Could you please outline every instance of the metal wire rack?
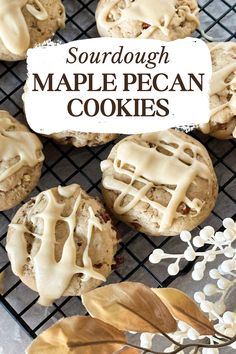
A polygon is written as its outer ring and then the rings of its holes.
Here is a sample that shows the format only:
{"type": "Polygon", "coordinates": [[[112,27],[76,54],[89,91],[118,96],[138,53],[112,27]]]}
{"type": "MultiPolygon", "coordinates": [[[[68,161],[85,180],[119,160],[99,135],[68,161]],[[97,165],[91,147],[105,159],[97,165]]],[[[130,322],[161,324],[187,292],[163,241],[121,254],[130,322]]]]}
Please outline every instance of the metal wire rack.
{"type": "MultiPolygon", "coordinates": [[[[0,214],[0,272],[6,272],[5,293],[0,296],[0,301],[6,309],[27,332],[33,338],[46,327],[50,326],[55,319],[76,314],[85,314],[79,297],[59,299],[49,309],[45,310],[37,304],[37,295],[21,283],[12,273],[5,249],[7,227],[17,208],[0,214]]],[[[107,156],[113,143],[101,147],[76,149],[72,147],[56,145],[52,140],[43,139],[46,158],[41,179],[31,196],[43,190],[59,184],[79,183],[90,195],[100,196],[100,161],[107,156]]],[[[123,237],[118,254],[119,259],[123,261],[110,277],[108,282],[118,282],[126,280],[141,281],[150,286],[165,287],[177,278],[168,276],[164,265],[158,267],[151,265],[148,261],[148,257],[154,248],[160,247],[166,250],[171,249],[179,250],[180,246],[176,238],[150,238],[145,235],[132,231],[121,223],[117,223],[123,237]]],[[[217,229],[220,228],[222,219],[227,216],[236,217],[236,141],[218,141],[199,133],[193,134],[206,146],[212,158],[219,181],[220,187],[218,202],[207,222],[217,229]]],[[[228,41],[236,39],[236,0],[231,0],[199,0],[201,20],[206,34],[220,40],[228,41]]],[[[97,4],[97,0],[64,0],[67,13],[66,27],[57,34],[55,38],[64,42],[98,36],[94,16],[95,9],[97,4]]],[[[22,103],[21,99],[26,72],[26,66],[24,62],[9,63],[0,62],[0,108],[8,110],[16,117],[21,120],[23,119],[22,103]]],[[[180,276],[187,272],[192,264],[184,264],[180,276]]],[[[197,31],[194,36],[201,37],[201,32],[197,31]]]]}

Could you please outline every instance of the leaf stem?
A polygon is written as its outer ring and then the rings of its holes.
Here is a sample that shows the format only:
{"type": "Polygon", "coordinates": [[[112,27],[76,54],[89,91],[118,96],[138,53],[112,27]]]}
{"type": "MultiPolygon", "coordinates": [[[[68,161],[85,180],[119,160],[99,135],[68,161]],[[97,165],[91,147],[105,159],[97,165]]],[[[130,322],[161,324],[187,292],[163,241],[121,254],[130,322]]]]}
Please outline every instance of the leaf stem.
{"type": "Polygon", "coordinates": [[[221,333],[216,330],[215,329],[215,334],[218,336],[223,338],[227,340],[231,340],[232,338],[223,334],[224,333],[221,333]]]}
{"type": "MultiPolygon", "coordinates": [[[[147,349],[134,344],[128,343],[124,341],[110,340],[105,340],[103,341],[97,341],[84,343],[78,342],[68,342],[67,344],[69,348],[74,348],[90,346],[109,344],[121,344],[121,345],[130,347],[143,351],[144,353],[159,354],[166,354],[163,352],[158,352],[154,350],[150,349],[147,350],[147,349]]],[[[219,349],[228,346],[232,344],[236,341],[236,335],[227,342],[215,345],[210,345],[202,343],[191,343],[183,345],[179,344],[177,349],[176,349],[168,354],[177,354],[182,350],[192,348],[190,347],[196,348],[194,352],[194,354],[196,354],[199,349],[202,348],[214,348],[219,349]]]]}
{"type": "Polygon", "coordinates": [[[178,348],[175,350],[169,353],[170,354],[176,354],[180,352],[181,350],[186,349],[193,347],[198,347],[198,349],[203,348],[213,348],[218,349],[229,346],[229,345],[233,344],[236,340],[236,334],[232,339],[227,342],[226,342],[219,344],[215,344],[210,345],[201,343],[190,343],[182,346],[182,348],[178,348]]]}

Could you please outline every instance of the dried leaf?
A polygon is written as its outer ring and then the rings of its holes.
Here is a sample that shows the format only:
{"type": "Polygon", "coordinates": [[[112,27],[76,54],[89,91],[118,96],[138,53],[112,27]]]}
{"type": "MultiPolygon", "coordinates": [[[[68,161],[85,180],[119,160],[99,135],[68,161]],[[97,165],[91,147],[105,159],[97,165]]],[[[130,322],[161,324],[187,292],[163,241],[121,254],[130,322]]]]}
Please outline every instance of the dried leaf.
{"type": "Polygon", "coordinates": [[[138,354],[142,352],[137,350],[138,349],[132,348],[126,348],[124,349],[118,353],[121,354],[138,354]]]}
{"type": "Polygon", "coordinates": [[[184,293],[176,289],[171,288],[161,289],[152,289],[155,294],[163,301],[173,316],[177,319],[185,322],[197,331],[201,335],[213,335],[215,332],[213,324],[211,323],[209,319],[201,310],[196,304],[193,300],[184,293]]]}
{"type": "Polygon", "coordinates": [[[113,327],[97,319],[94,319],[90,317],[74,316],[75,317],[66,318],[57,322],[57,323],[45,331],[37,338],[33,341],[26,351],[27,354],[71,354],[95,354],[99,353],[108,354],[112,354],[120,349],[125,345],[126,339],[124,333],[113,327]],[[107,341],[121,342],[123,343],[106,343],[107,341]],[[87,344],[86,346],[81,344],[87,344]]]}
{"type": "Polygon", "coordinates": [[[177,325],[176,321],[161,300],[148,288],[142,284],[131,282],[124,282],[124,283],[108,285],[94,290],[87,293],[82,296],[82,300],[85,307],[92,316],[112,325],[118,329],[126,331],[143,332],[158,333],[159,330],[166,333],[175,332],[177,325]]]}

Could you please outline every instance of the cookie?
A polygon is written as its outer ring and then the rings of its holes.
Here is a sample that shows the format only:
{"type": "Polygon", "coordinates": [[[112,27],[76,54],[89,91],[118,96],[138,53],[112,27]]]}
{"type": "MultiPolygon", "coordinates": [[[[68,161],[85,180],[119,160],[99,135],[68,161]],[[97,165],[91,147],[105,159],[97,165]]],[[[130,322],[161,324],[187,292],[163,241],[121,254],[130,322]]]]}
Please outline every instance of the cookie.
{"type": "Polygon", "coordinates": [[[30,48],[51,38],[58,29],[64,27],[65,21],[65,10],[60,0],[0,0],[0,60],[15,61],[25,59],[27,50],[30,48]]]}
{"type": "Polygon", "coordinates": [[[236,138],[236,43],[230,42],[222,42],[217,43],[212,43],[208,45],[211,53],[213,69],[213,73],[210,90],[210,104],[211,114],[209,123],[200,126],[200,129],[203,133],[208,134],[219,139],[227,139],[236,138]]]}
{"type": "Polygon", "coordinates": [[[65,132],[51,134],[49,137],[53,138],[55,141],[61,144],[69,144],[74,146],[78,148],[81,147],[87,146],[94,147],[96,146],[105,144],[117,138],[118,135],[114,134],[96,133],[86,133],[71,131],[63,131],[65,132]]]}
{"type": "Polygon", "coordinates": [[[115,145],[107,159],[100,164],[103,173],[102,184],[103,195],[108,208],[113,212],[115,216],[135,229],[151,236],[172,236],[177,235],[184,230],[192,230],[206,219],[215,204],[217,193],[217,179],[209,156],[205,148],[196,140],[185,133],[173,130],[147,134],[135,135],[125,138],[115,145]]]}
{"type": "Polygon", "coordinates": [[[42,165],[44,158],[42,151],[42,144],[35,134],[31,133],[26,126],[20,123],[7,112],[5,111],[0,111],[0,193],[0,211],[9,209],[20,203],[33,189],[37,184],[41,174],[42,165]]]}
{"type": "Polygon", "coordinates": [[[99,34],[105,37],[132,38],[148,38],[169,41],[190,36],[196,29],[199,25],[198,13],[199,9],[196,0],[115,0],[100,0],[96,10],[96,21],[99,34]]]}
{"type": "Polygon", "coordinates": [[[76,296],[95,288],[103,282],[110,273],[113,265],[113,259],[117,246],[117,234],[108,215],[99,201],[87,195],[77,184],[64,187],[56,187],[43,192],[20,208],[14,217],[9,227],[6,247],[13,271],[30,288],[38,292],[40,296],[39,301],[41,305],[47,306],[62,296],[76,296]]]}

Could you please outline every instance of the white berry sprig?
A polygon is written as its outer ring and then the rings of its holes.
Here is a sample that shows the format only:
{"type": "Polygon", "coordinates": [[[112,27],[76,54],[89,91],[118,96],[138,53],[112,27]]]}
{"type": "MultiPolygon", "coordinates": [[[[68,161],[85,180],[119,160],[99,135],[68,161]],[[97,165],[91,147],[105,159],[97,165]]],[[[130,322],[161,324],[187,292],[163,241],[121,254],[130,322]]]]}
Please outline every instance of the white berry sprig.
{"type": "MultiPolygon", "coordinates": [[[[216,331],[227,337],[233,337],[236,332],[236,312],[227,311],[226,301],[228,296],[236,287],[236,249],[233,244],[236,239],[236,222],[230,218],[227,218],[223,221],[224,231],[215,232],[214,227],[208,226],[201,230],[198,236],[192,237],[190,232],[184,230],[180,235],[181,240],[188,245],[183,254],[168,254],[160,249],[155,250],[149,258],[150,262],[155,264],[159,263],[164,259],[170,259],[175,261],[168,266],[168,273],[171,275],[177,275],[180,270],[180,264],[181,260],[194,261],[198,256],[202,259],[195,264],[192,274],[193,280],[198,281],[202,280],[205,274],[207,263],[215,261],[218,256],[224,257],[223,262],[219,265],[217,269],[210,269],[209,275],[213,282],[205,285],[202,291],[199,291],[194,294],[195,301],[199,304],[202,311],[208,314],[209,318],[213,321],[216,331]],[[197,251],[197,249],[207,245],[210,248],[204,252],[197,251]]],[[[173,334],[172,338],[182,343],[188,340],[203,339],[199,334],[185,323],[179,322],[178,328],[177,332],[173,334]]],[[[141,341],[146,347],[151,348],[153,339],[150,335],[143,334],[141,341]]],[[[219,354],[219,348],[205,348],[198,351],[197,354],[219,354]]],[[[208,339],[210,344],[218,344],[222,343],[222,339],[209,336],[203,338],[208,339]]],[[[171,347],[166,348],[165,352],[170,352],[174,350],[176,346],[172,345],[171,347]]],[[[230,348],[236,349],[236,344],[232,343],[230,348]]]]}
{"type": "Polygon", "coordinates": [[[193,261],[200,257],[202,261],[198,261],[195,265],[192,274],[192,278],[197,281],[203,279],[207,263],[215,261],[216,257],[223,255],[228,259],[222,265],[225,270],[229,269],[231,270],[235,269],[235,262],[236,249],[234,249],[232,245],[236,238],[236,224],[232,219],[228,218],[222,222],[225,229],[222,233],[221,231],[215,232],[214,227],[208,226],[204,227],[200,232],[198,236],[192,237],[190,232],[186,231],[181,232],[180,237],[183,242],[187,244],[187,247],[183,254],[170,254],[166,253],[161,249],[155,249],[149,258],[151,263],[156,264],[160,263],[163,259],[169,259],[176,260],[170,264],[167,270],[170,275],[174,276],[178,274],[180,270],[180,264],[181,260],[193,261]],[[205,252],[202,252],[196,250],[204,246],[212,247],[205,252]]]}

